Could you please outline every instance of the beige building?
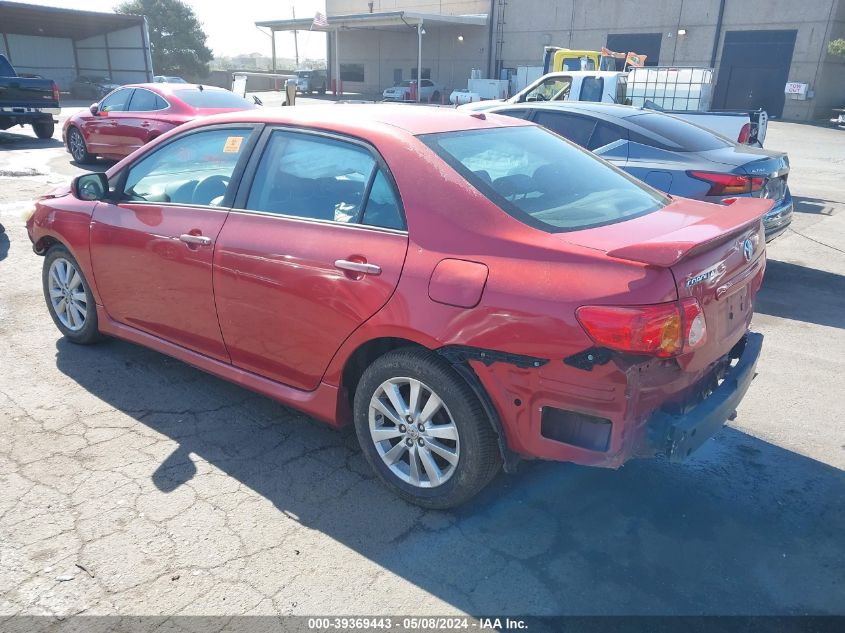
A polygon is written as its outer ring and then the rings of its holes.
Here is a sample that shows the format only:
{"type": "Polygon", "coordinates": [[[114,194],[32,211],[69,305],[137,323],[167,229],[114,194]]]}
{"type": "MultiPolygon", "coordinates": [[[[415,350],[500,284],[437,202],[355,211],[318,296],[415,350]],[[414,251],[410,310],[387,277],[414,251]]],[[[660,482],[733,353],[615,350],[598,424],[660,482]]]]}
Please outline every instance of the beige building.
{"type": "MultiPolygon", "coordinates": [[[[420,63],[423,76],[445,85],[447,90],[464,87],[473,67],[481,69],[483,77],[506,77],[520,66],[541,66],[544,45],[597,50],[604,46],[621,52],[633,51],[648,55],[648,65],[691,65],[717,68],[713,107],[719,109],[764,107],[774,116],[800,120],[828,117],[832,108],[845,103],[845,60],[827,54],[828,41],[845,36],[845,0],[593,0],[327,0],[329,42],[327,54],[330,75],[340,74],[345,91],[377,93],[396,82],[413,78],[420,63]],[[787,81],[808,85],[806,99],[783,95],[787,81]]],[[[311,27],[311,19],[267,22],[260,24],[278,30],[311,27]]]]}

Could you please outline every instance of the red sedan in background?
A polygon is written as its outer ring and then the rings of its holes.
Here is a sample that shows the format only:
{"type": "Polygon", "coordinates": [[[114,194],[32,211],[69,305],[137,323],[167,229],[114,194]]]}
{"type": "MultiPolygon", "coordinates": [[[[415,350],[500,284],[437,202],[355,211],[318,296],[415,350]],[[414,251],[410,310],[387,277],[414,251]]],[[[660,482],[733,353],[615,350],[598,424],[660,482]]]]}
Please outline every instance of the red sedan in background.
{"type": "Polygon", "coordinates": [[[72,342],[88,345],[108,334],[144,345],[300,409],[337,427],[353,422],[363,451],[377,475],[402,497],[428,508],[446,508],[463,502],[484,487],[503,465],[510,471],[521,456],[616,468],[632,457],[662,454],[681,461],[719,430],[735,410],[753,378],[763,336],[748,331],[766,260],[761,218],[773,201],[740,197],[731,207],[668,197],[543,128],[514,118],[431,108],[337,105],[239,113],[203,119],[175,129],[104,173],[87,174],[38,201],[26,225],[36,253],[45,256],[42,281],[47,307],[58,329],[72,342]]]}
{"type": "Polygon", "coordinates": [[[164,133],[195,118],[214,114],[256,108],[254,104],[227,90],[217,87],[189,84],[173,84],[154,83],[127,85],[113,91],[88,109],[74,115],[65,122],[63,129],[63,141],[76,163],[86,163],[98,156],[117,160],[125,157],[140,147],[164,133]]]}

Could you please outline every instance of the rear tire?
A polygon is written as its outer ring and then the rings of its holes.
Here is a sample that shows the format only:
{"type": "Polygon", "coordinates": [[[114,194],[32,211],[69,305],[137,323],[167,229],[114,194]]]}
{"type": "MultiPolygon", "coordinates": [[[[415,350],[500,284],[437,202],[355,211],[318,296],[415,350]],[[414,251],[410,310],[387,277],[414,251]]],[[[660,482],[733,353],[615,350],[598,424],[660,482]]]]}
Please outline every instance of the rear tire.
{"type": "Polygon", "coordinates": [[[440,95],[439,91],[435,91],[432,95],[429,102],[432,103],[439,103],[440,101],[440,95]]]}
{"type": "Polygon", "coordinates": [[[68,150],[76,163],[83,164],[93,162],[94,156],[88,152],[86,144],[81,132],[75,127],[70,127],[68,131],[67,140],[67,146],[68,150]]]}
{"type": "Polygon", "coordinates": [[[76,260],[63,245],[57,244],[50,248],[44,259],[42,273],[42,286],[49,313],[55,324],[65,338],[74,343],[86,345],[99,342],[104,338],[98,329],[98,322],[95,301],[85,278],[76,260]]]}
{"type": "Polygon", "coordinates": [[[446,509],[462,504],[483,489],[496,474],[502,464],[496,435],[477,398],[470,388],[441,357],[426,350],[407,348],[394,351],[378,358],[365,370],[357,386],[354,401],[354,421],[357,435],[365,457],[381,480],[401,498],[425,508],[446,509]]]}
{"type": "Polygon", "coordinates": [[[32,126],[34,132],[37,138],[42,139],[47,139],[52,138],[55,130],[55,126],[53,122],[39,122],[37,123],[33,123],[32,126]]]}

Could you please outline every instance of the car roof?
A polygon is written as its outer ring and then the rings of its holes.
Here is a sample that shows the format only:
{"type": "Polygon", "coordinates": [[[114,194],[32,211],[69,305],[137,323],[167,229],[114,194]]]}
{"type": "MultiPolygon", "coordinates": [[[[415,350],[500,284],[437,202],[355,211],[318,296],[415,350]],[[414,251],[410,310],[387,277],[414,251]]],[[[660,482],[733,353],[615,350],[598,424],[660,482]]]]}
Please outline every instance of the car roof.
{"type": "Polygon", "coordinates": [[[359,131],[365,136],[367,131],[390,128],[398,129],[413,135],[455,131],[474,130],[533,125],[529,122],[511,117],[428,106],[379,104],[326,104],[275,108],[267,107],[217,115],[202,119],[204,123],[250,122],[307,126],[350,134],[359,131]]]}
{"type": "MultiPolygon", "coordinates": [[[[127,88],[143,88],[164,95],[178,97],[178,94],[173,94],[183,90],[198,89],[201,84],[179,83],[136,83],[134,84],[127,84],[120,87],[127,88]]],[[[219,92],[228,90],[224,88],[202,84],[202,89],[206,90],[219,92]]]]}
{"type": "Polygon", "coordinates": [[[624,119],[655,111],[627,105],[591,102],[563,101],[561,102],[528,102],[503,104],[488,111],[494,112],[506,109],[522,109],[578,112],[606,117],[624,119]]]}

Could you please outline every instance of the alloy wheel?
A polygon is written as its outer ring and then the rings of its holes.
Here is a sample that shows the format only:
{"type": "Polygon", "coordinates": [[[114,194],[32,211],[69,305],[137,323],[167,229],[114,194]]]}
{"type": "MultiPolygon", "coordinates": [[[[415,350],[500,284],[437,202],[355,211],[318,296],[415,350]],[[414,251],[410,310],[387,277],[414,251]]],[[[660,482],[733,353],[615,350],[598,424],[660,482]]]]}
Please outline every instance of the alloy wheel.
{"type": "Polygon", "coordinates": [[[50,266],[48,276],[49,299],[56,316],[65,327],[74,332],[81,330],[85,326],[88,310],[87,295],[82,276],[73,263],[62,257],[57,257],[50,266]]]}
{"type": "Polygon", "coordinates": [[[369,410],[369,424],[370,436],[380,457],[393,474],[406,483],[419,488],[434,488],[447,482],[455,472],[460,456],[460,438],[454,419],[442,399],[428,386],[415,378],[397,377],[383,382],[376,390],[370,401],[369,410]]]}
{"type": "Polygon", "coordinates": [[[71,154],[76,161],[81,161],[85,154],[86,150],[84,142],[80,132],[75,128],[70,130],[69,141],[71,154]]]}

